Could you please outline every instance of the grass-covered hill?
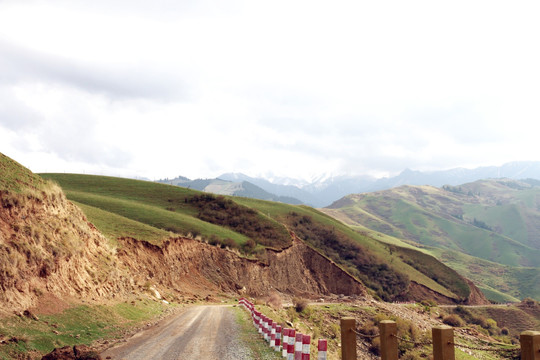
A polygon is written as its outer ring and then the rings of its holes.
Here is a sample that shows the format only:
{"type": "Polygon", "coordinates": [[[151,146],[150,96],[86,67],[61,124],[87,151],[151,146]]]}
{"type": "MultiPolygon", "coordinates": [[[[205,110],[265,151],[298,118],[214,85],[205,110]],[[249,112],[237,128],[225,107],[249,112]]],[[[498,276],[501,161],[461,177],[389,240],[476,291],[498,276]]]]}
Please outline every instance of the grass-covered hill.
{"type": "Polygon", "coordinates": [[[247,256],[257,256],[265,252],[260,251],[264,246],[279,249],[289,246],[291,242],[291,232],[360,279],[380,297],[387,300],[406,296],[412,281],[456,301],[463,301],[470,295],[471,289],[457,273],[430,257],[430,261],[423,261],[426,266],[418,266],[417,257],[426,256],[418,251],[405,252],[354,231],[349,227],[313,208],[239,197],[216,196],[180,187],[156,183],[111,177],[67,174],[43,174],[42,177],[56,181],[66,193],[67,197],[82,208],[91,222],[108,237],[113,240],[121,236],[130,236],[157,244],[173,234],[194,235],[211,243],[235,247],[247,256]]]}
{"type": "Polygon", "coordinates": [[[247,197],[264,200],[281,202],[291,204],[302,204],[301,200],[288,196],[280,196],[273,194],[250,182],[246,181],[233,181],[223,180],[218,178],[214,179],[197,179],[193,180],[183,177],[178,177],[173,179],[168,179],[158,180],[159,183],[174,185],[220,195],[225,195],[247,197]]]}
{"type": "Polygon", "coordinates": [[[338,218],[359,231],[365,232],[376,231],[391,237],[405,240],[408,244],[416,246],[433,255],[465,276],[474,280],[489,297],[495,300],[510,300],[530,296],[540,300],[540,213],[540,187],[533,181],[520,181],[499,179],[479,181],[459,186],[438,188],[427,186],[405,186],[378,192],[350,195],[336,202],[324,211],[338,218]]]}

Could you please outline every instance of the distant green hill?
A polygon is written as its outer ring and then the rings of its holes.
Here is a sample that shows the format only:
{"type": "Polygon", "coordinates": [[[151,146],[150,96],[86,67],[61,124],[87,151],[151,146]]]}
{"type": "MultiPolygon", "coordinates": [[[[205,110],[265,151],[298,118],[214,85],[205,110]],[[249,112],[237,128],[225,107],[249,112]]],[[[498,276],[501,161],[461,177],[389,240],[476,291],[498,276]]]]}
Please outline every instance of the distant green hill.
{"type": "Polygon", "coordinates": [[[280,196],[273,194],[250,182],[246,181],[231,181],[219,179],[199,179],[191,180],[182,176],[172,179],[168,179],[158,180],[159,183],[174,185],[215,194],[254,198],[262,200],[274,201],[296,205],[302,204],[301,200],[288,196],[280,196]]]}
{"type": "Polygon", "coordinates": [[[352,226],[371,229],[405,241],[412,245],[423,248],[467,277],[475,280],[490,298],[502,297],[497,292],[519,298],[530,296],[540,299],[540,190],[535,182],[499,179],[479,181],[459,186],[446,186],[441,189],[428,186],[405,186],[378,192],[350,195],[336,202],[324,211],[352,226]]]}
{"type": "Polygon", "coordinates": [[[378,241],[371,237],[357,233],[342,223],[312,208],[240,197],[217,196],[181,187],[143,181],[100,176],[65,174],[43,174],[42,177],[58,182],[70,200],[80,204],[90,221],[107,236],[113,240],[121,235],[139,238],[159,244],[161,240],[170,235],[197,235],[212,243],[220,243],[237,248],[248,256],[257,256],[259,247],[283,248],[291,243],[290,230],[307,243],[363,281],[381,298],[391,300],[407,293],[409,281],[413,281],[457,301],[464,301],[472,291],[464,280],[455,272],[431,257],[424,267],[414,266],[416,259],[425,255],[416,251],[405,253],[398,247],[389,248],[387,244],[378,241]]]}

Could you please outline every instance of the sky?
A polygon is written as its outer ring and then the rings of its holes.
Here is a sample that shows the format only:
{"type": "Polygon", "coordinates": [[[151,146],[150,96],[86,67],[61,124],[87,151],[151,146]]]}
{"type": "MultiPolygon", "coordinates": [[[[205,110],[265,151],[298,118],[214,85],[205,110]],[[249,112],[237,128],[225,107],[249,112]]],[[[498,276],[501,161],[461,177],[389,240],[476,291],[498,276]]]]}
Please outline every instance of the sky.
{"type": "Polygon", "coordinates": [[[0,0],[0,151],[36,172],[68,172],[159,179],[181,175],[191,178],[212,178],[226,172],[240,172],[253,176],[275,176],[308,179],[322,174],[392,176],[407,168],[426,171],[463,167],[500,165],[512,161],[539,161],[538,141],[540,126],[540,3],[536,1],[387,1],[249,0],[243,1],[143,0],[50,0],[44,1],[0,0]]]}

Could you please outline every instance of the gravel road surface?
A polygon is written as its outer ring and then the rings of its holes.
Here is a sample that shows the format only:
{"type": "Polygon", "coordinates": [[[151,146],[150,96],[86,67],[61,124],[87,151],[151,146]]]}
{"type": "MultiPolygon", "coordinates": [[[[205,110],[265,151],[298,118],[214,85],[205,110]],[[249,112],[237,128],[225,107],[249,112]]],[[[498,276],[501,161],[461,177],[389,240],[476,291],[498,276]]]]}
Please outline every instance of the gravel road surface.
{"type": "Polygon", "coordinates": [[[187,359],[214,360],[244,360],[253,359],[251,352],[238,338],[239,330],[235,320],[235,314],[231,306],[198,306],[189,308],[183,312],[165,320],[155,326],[135,335],[122,344],[107,350],[100,355],[105,359],[126,360],[161,359],[168,360],[187,359]]]}

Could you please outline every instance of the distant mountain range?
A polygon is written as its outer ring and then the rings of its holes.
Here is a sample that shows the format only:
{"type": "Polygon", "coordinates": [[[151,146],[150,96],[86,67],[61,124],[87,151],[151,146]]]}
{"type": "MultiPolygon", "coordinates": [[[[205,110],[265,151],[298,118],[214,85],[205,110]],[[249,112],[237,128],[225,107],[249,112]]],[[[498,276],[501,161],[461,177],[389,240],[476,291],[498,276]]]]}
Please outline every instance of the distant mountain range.
{"type": "Polygon", "coordinates": [[[428,172],[415,171],[408,169],[393,177],[376,179],[368,176],[359,176],[355,177],[349,176],[323,177],[312,182],[308,182],[286,178],[274,178],[270,180],[262,178],[255,178],[239,173],[228,173],[221,175],[219,179],[231,181],[245,181],[254,184],[268,192],[276,195],[296,198],[306,204],[316,207],[324,207],[349,194],[362,193],[389,189],[403,185],[429,185],[439,187],[446,185],[458,185],[482,179],[499,178],[518,179],[540,179],[540,162],[512,162],[499,166],[481,167],[473,169],[457,168],[448,170],[428,172]]]}
{"type": "Polygon", "coordinates": [[[230,181],[219,179],[199,179],[191,180],[185,177],[180,176],[173,179],[165,179],[159,180],[156,182],[179,186],[192,189],[216,194],[238,196],[285,203],[295,205],[302,204],[303,202],[293,197],[273,194],[250,182],[244,181],[230,181]]]}
{"type": "Polygon", "coordinates": [[[458,168],[440,171],[425,172],[406,169],[397,176],[377,179],[369,176],[323,176],[316,178],[310,182],[298,179],[273,177],[267,178],[253,177],[240,173],[225,173],[214,179],[197,179],[193,180],[180,176],[176,178],[157,180],[160,182],[218,194],[239,196],[274,201],[291,204],[304,204],[320,208],[328,206],[339,199],[350,194],[364,193],[389,189],[404,185],[428,185],[439,187],[446,185],[458,185],[484,179],[504,178],[517,180],[528,179],[540,180],[540,162],[512,162],[499,166],[481,167],[473,169],[458,168]]]}

